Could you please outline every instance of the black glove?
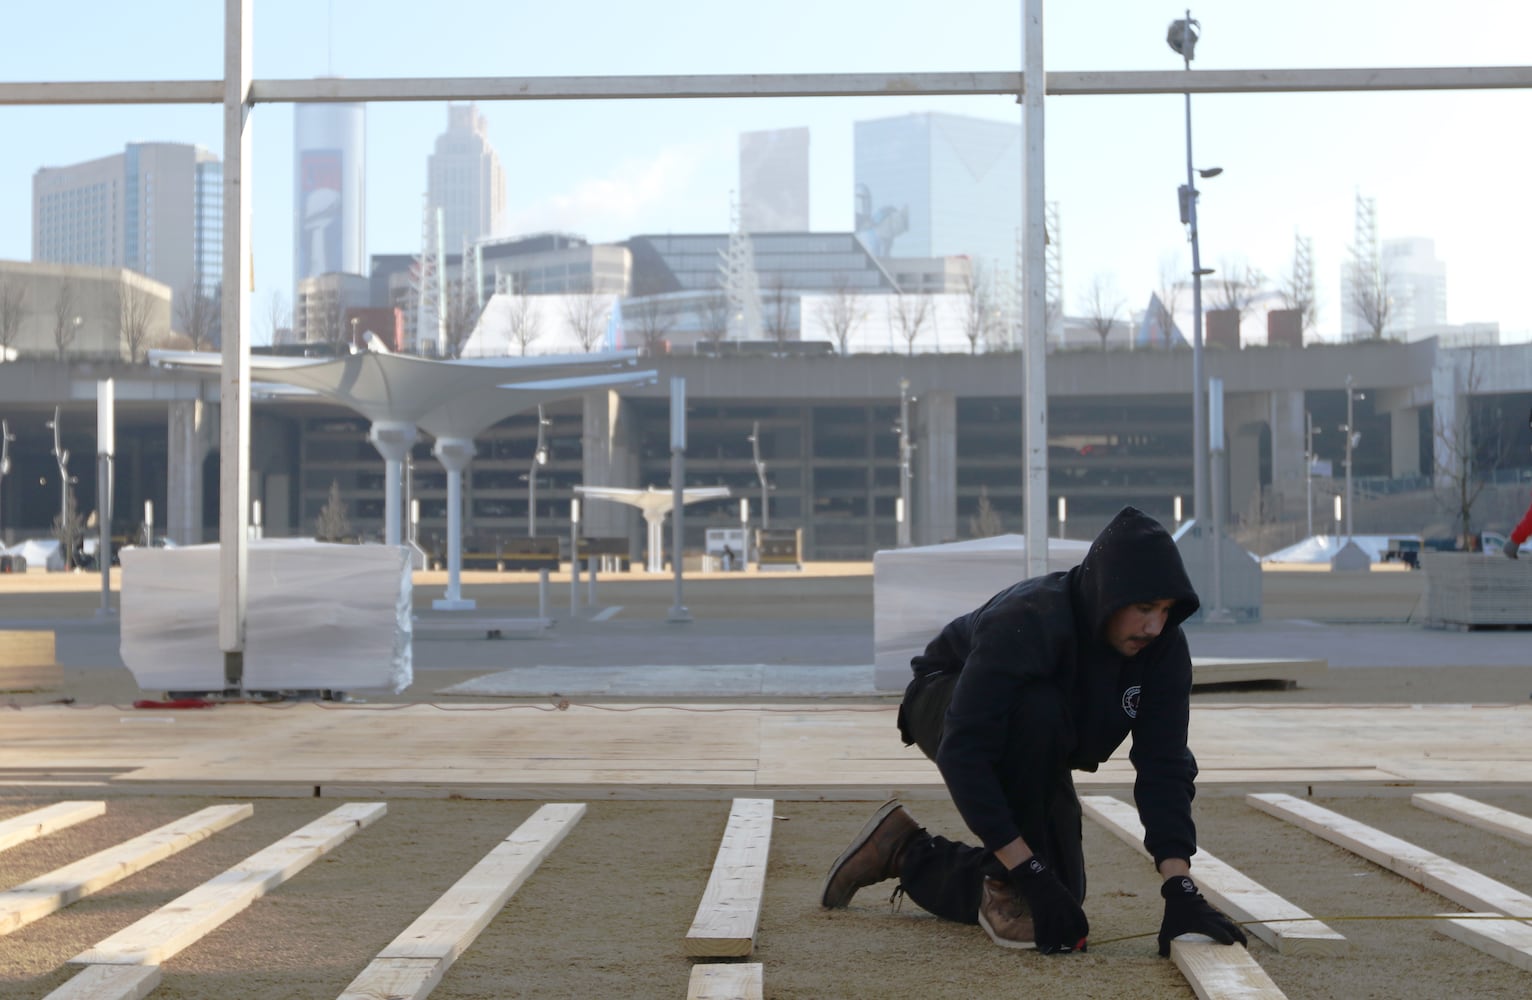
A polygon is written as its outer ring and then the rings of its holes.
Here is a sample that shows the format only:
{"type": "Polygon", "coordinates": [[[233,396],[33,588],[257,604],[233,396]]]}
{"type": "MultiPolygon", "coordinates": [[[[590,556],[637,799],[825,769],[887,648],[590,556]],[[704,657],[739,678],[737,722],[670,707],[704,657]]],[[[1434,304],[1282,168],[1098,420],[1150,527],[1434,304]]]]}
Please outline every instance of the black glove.
{"type": "Polygon", "coordinates": [[[1247,937],[1239,925],[1213,906],[1200,894],[1191,878],[1186,876],[1173,876],[1162,884],[1161,894],[1166,902],[1163,920],[1158,937],[1160,957],[1169,957],[1171,939],[1185,933],[1196,933],[1204,935],[1221,944],[1247,944],[1247,937]]]}
{"type": "Polygon", "coordinates": [[[1028,903],[1034,926],[1034,938],[1037,951],[1044,954],[1085,950],[1089,927],[1087,919],[1079,903],[1051,870],[1034,855],[1008,872],[1013,887],[1028,903]]]}
{"type": "Polygon", "coordinates": [[[1504,544],[1502,550],[1504,555],[1512,559],[1518,559],[1520,545],[1514,541],[1508,538],[1504,544]]]}

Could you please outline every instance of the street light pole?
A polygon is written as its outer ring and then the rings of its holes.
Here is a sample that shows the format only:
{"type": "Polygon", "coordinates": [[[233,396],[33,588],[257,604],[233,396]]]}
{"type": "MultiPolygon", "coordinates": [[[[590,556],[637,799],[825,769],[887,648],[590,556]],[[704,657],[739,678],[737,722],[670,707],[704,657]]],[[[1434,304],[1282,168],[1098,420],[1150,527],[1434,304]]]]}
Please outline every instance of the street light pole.
{"type": "Polygon", "coordinates": [[[759,421],[754,421],[752,428],[752,432],[749,438],[752,448],[753,460],[761,491],[761,505],[762,531],[769,530],[768,482],[766,472],[766,465],[761,455],[759,421]]]}
{"type": "Polygon", "coordinates": [[[528,537],[536,537],[536,487],[538,471],[547,461],[547,453],[545,443],[545,429],[548,423],[544,415],[543,405],[539,404],[537,408],[537,435],[532,465],[528,475],[529,491],[528,524],[528,537]]]}
{"type": "Polygon", "coordinates": [[[1345,453],[1346,474],[1345,483],[1345,525],[1348,544],[1351,540],[1353,533],[1352,455],[1355,438],[1354,423],[1353,391],[1354,379],[1348,374],[1345,380],[1347,396],[1347,411],[1345,453]]]}
{"type": "Polygon", "coordinates": [[[1307,537],[1312,538],[1314,534],[1313,523],[1313,500],[1312,487],[1314,456],[1313,447],[1313,439],[1314,431],[1311,411],[1306,411],[1306,450],[1305,454],[1306,466],[1305,470],[1306,492],[1307,527],[1307,537]]]}
{"type": "MultiPolygon", "coordinates": [[[[0,484],[3,484],[4,478],[10,471],[9,443],[15,439],[9,430],[8,421],[0,420],[0,484]]],[[[0,521],[3,521],[3,503],[0,503],[0,521]]],[[[0,545],[4,544],[3,532],[0,532],[0,545]]]]}
{"type": "MultiPolygon", "coordinates": [[[[1209,515],[1209,469],[1206,390],[1203,351],[1203,330],[1201,296],[1201,278],[1206,272],[1201,268],[1196,208],[1197,203],[1196,172],[1193,162],[1191,95],[1189,90],[1185,95],[1185,123],[1187,183],[1181,190],[1182,222],[1188,226],[1192,258],[1193,286],[1193,515],[1201,525],[1209,515]]],[[[1173,22],[1167,35],[1167,44],[1182,57],[1185,69],[1189,72],[1201,26],[1187,10],[1185,19],[1173,22]]],[[[1213,176],[1215,171],[1207,171],[1203,176],[1213,176]]]]}
{"type": "Polygon", "coordinates": [[[899,498],[900,516],[897,520],[897,546],[903,548],[911,546],[911,511],[909,489],[911,474],[911,447],[909,439],[909,381],[901,377],[899,382],[900,412],[898,428],[899,440],[899,498]]]}

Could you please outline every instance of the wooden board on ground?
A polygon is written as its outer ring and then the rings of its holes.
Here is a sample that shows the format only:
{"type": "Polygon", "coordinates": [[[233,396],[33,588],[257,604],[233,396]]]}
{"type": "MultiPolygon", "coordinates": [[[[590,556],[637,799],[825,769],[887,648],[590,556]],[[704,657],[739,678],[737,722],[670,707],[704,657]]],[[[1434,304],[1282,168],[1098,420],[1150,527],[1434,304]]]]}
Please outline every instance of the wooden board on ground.
{"type": "Polygon", "coordinates": [[[1488,910],[1518,917],[1532,917],[1532,897],[1459,864],[1378,830],[1312,803],[1284,794],[1250,794],[1245,800],[1260,810],[1287,820],[1472,910],[1488,910]]]}
{"type": "Polygon", "coordinates": [[[1436,926],[1438,930],[1489,955],[1528,971],[1532,971],[1532,923],[1511,918],[1493,919],[1491,914],[1443,914],[1436,926]]]}
{"type": "Polygon", "coordinates": [[[709,963],[693,965],[686,995],[687,1000],[763,1000],[763,966],[759,963],[709,963]]]}
{"type": "Polygon", "coordinates": [[[1418,793],[1411,796],[1412,803],[1418,807],[1500,835],[1522,844],[1532,845],[1532,818],[1493,806],[1453,793],[1418,793]]]}
{"type": "Polygon", "coordinates": [[[1222,684],[1239,684],[1265,682],[1279,683],[1291,687],[1320,678],[1328,671],[1328,661],[1324,659],[1268,658],[1209,658],[1193,657],[1193,687],[1222,684]]]}
{"type": "Polygon", "coordinates": [[[0,691],[28,691],[58,687],[63,682],[63,672],[56,662],[55,633],[50,630],[0,630],[0,691]]]}
{"type": "Polygon", "coordinates": [[[103,801],[66,801],[33,810],[0,822],[0,851],[104,814],[107,804],[103,801]]]}
{"type": "Polygon", "coordinates": [[[544,805],[490,852],[378,954],[341,995],[341,1000],[407,1000],[417,1000],[427,995],[453,963],[465,951],[537,867],[565,837],[587,810],[581,802],[544,805]]]}
{"type": "Polygon", "coordinates": [[[774,803],[772,799],[735,799],[713,868],[696,915],[686,938],[685,954],[695,957],[740,957],[751,954],[758,925],[771,837],[774,803]]]}
{"type": "Polygon", "coordinates": [[[57,989],[47,995],[46,1000],[141,1000],[159,986],[162,976],[159,966],[93,966],[82,971],[57,989]]]}
{"type": "Polygon", "coordinates": [[[0,893],[0,934],[7,934],[156,863],[252,815],[254,809],[248,804],[212,806],[0,893]]]}
{"type": "MultiPolygon", "coordinates": [[[[1345,955],[1350,946],[1343,936],[1298,907],[1216,858],[1199,845],[1193,876],[1199,888],[1214,904],[1239,921],[1256,921],[1247,928],[1282,954],[1301,955],[1345,955]]],[[[1084,812],[1146,857],[1151,857],[1142,844],[1144,829],[1133,806],[1110,796],[1087,795],[1080,798],[1084,812]]]]}
{"type": "Polygon", "coordinates": [[[1248,953],[1247,949],[1238,945],[1225,945],[1201,941],[1172,940],[1170,956],[1200,1000],[1284,1000],[1285,995],[1248,953]]]}
{"type": "Polygon", "coordinates": [[[256,900],[385,814],[386,806],[380,803],[355,803],[339,807],[243,861],[71,959],[71,963],[87,965],[159,965],[215,929],[256,900]]]}

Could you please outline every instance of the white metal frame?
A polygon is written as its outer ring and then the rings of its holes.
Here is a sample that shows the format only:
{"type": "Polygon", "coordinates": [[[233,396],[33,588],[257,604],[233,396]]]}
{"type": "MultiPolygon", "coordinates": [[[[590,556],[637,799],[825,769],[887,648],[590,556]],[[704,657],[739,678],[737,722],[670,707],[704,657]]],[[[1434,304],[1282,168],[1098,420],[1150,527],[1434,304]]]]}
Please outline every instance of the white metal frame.
{"type": "Polygon", "coordinates": [[[250,190],[245,178],[252,151],[248,119],[256,104],[336,102],[699,99],[1009,95],[1023,104],[1026,157],[1023,164],[1024,328],[1027,538],[1043,542],[1026,550],[1028,575],[1045,572],[1047,527],[1043,131],[1043,96],[1439,90],[1532,89],[1532,66],[1283,70],[1200,70],[1043,73],[1042,0],[1022,0],[1022,72],[868,73],[648,76],[256,80],[252,76],[252,0],[225,0],[223,80],[0,83],[0,106],[27,105],[223,104],[224,112],[223,370],[221,374],[220,645],[224,653],[226,686],[233,692],[241,687],[246,601],[249,470],[249,356],[250,190]]]}

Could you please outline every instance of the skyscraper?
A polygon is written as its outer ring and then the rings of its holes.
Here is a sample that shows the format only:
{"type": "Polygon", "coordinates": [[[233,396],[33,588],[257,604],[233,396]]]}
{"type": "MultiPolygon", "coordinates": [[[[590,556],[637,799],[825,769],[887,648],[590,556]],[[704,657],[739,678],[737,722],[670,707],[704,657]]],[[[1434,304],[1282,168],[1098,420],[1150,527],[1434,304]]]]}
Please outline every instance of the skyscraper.
{"type": "Polygon", "coordinates": [[[222,218],[220,158],[200,146],[170,143],[132,143],[122,153],[74,165],[37,170],[33,182],[32,256],[35,261],[126,268],[168,285],[176,296],[218,287],[220,277],[222,218]]]}
{"type": "Polygon", "coordinates": [[[741,133],[739,143],[739,194],[741,228],[748,233],[793,231],[804,232],[809,231],[809,129],[804,127],[741,133]]]}
{"type": "Polygon", "coordinates": [[[428,159],[428,197],[432,206],[441,208],[443,213],[443,245],[447,253],[460,253],[464,244],[497,235],[505,207],[504,175],[497,153],[487,140],[485,121],[473,103],[458,105],[448,104],[448,129],[437,138],[434,151],[428,159]]]}
{"type": "Polygon", "coordinates": [[[854,132],[855,230],[876,256],[927,257],[967,255],[987,270],[1010,270],[1014,265],[1016,233],[1021,221],[1020,178],[1022,139],[1020,124],[930,112],[855,123],[854,132]]]}
{"type": "Polygon", "coordinates": [[[294,187],[294,281],[326,273],[365,274],[365,104],[297,104],[294,117],[295,180],[294,187]]]}

